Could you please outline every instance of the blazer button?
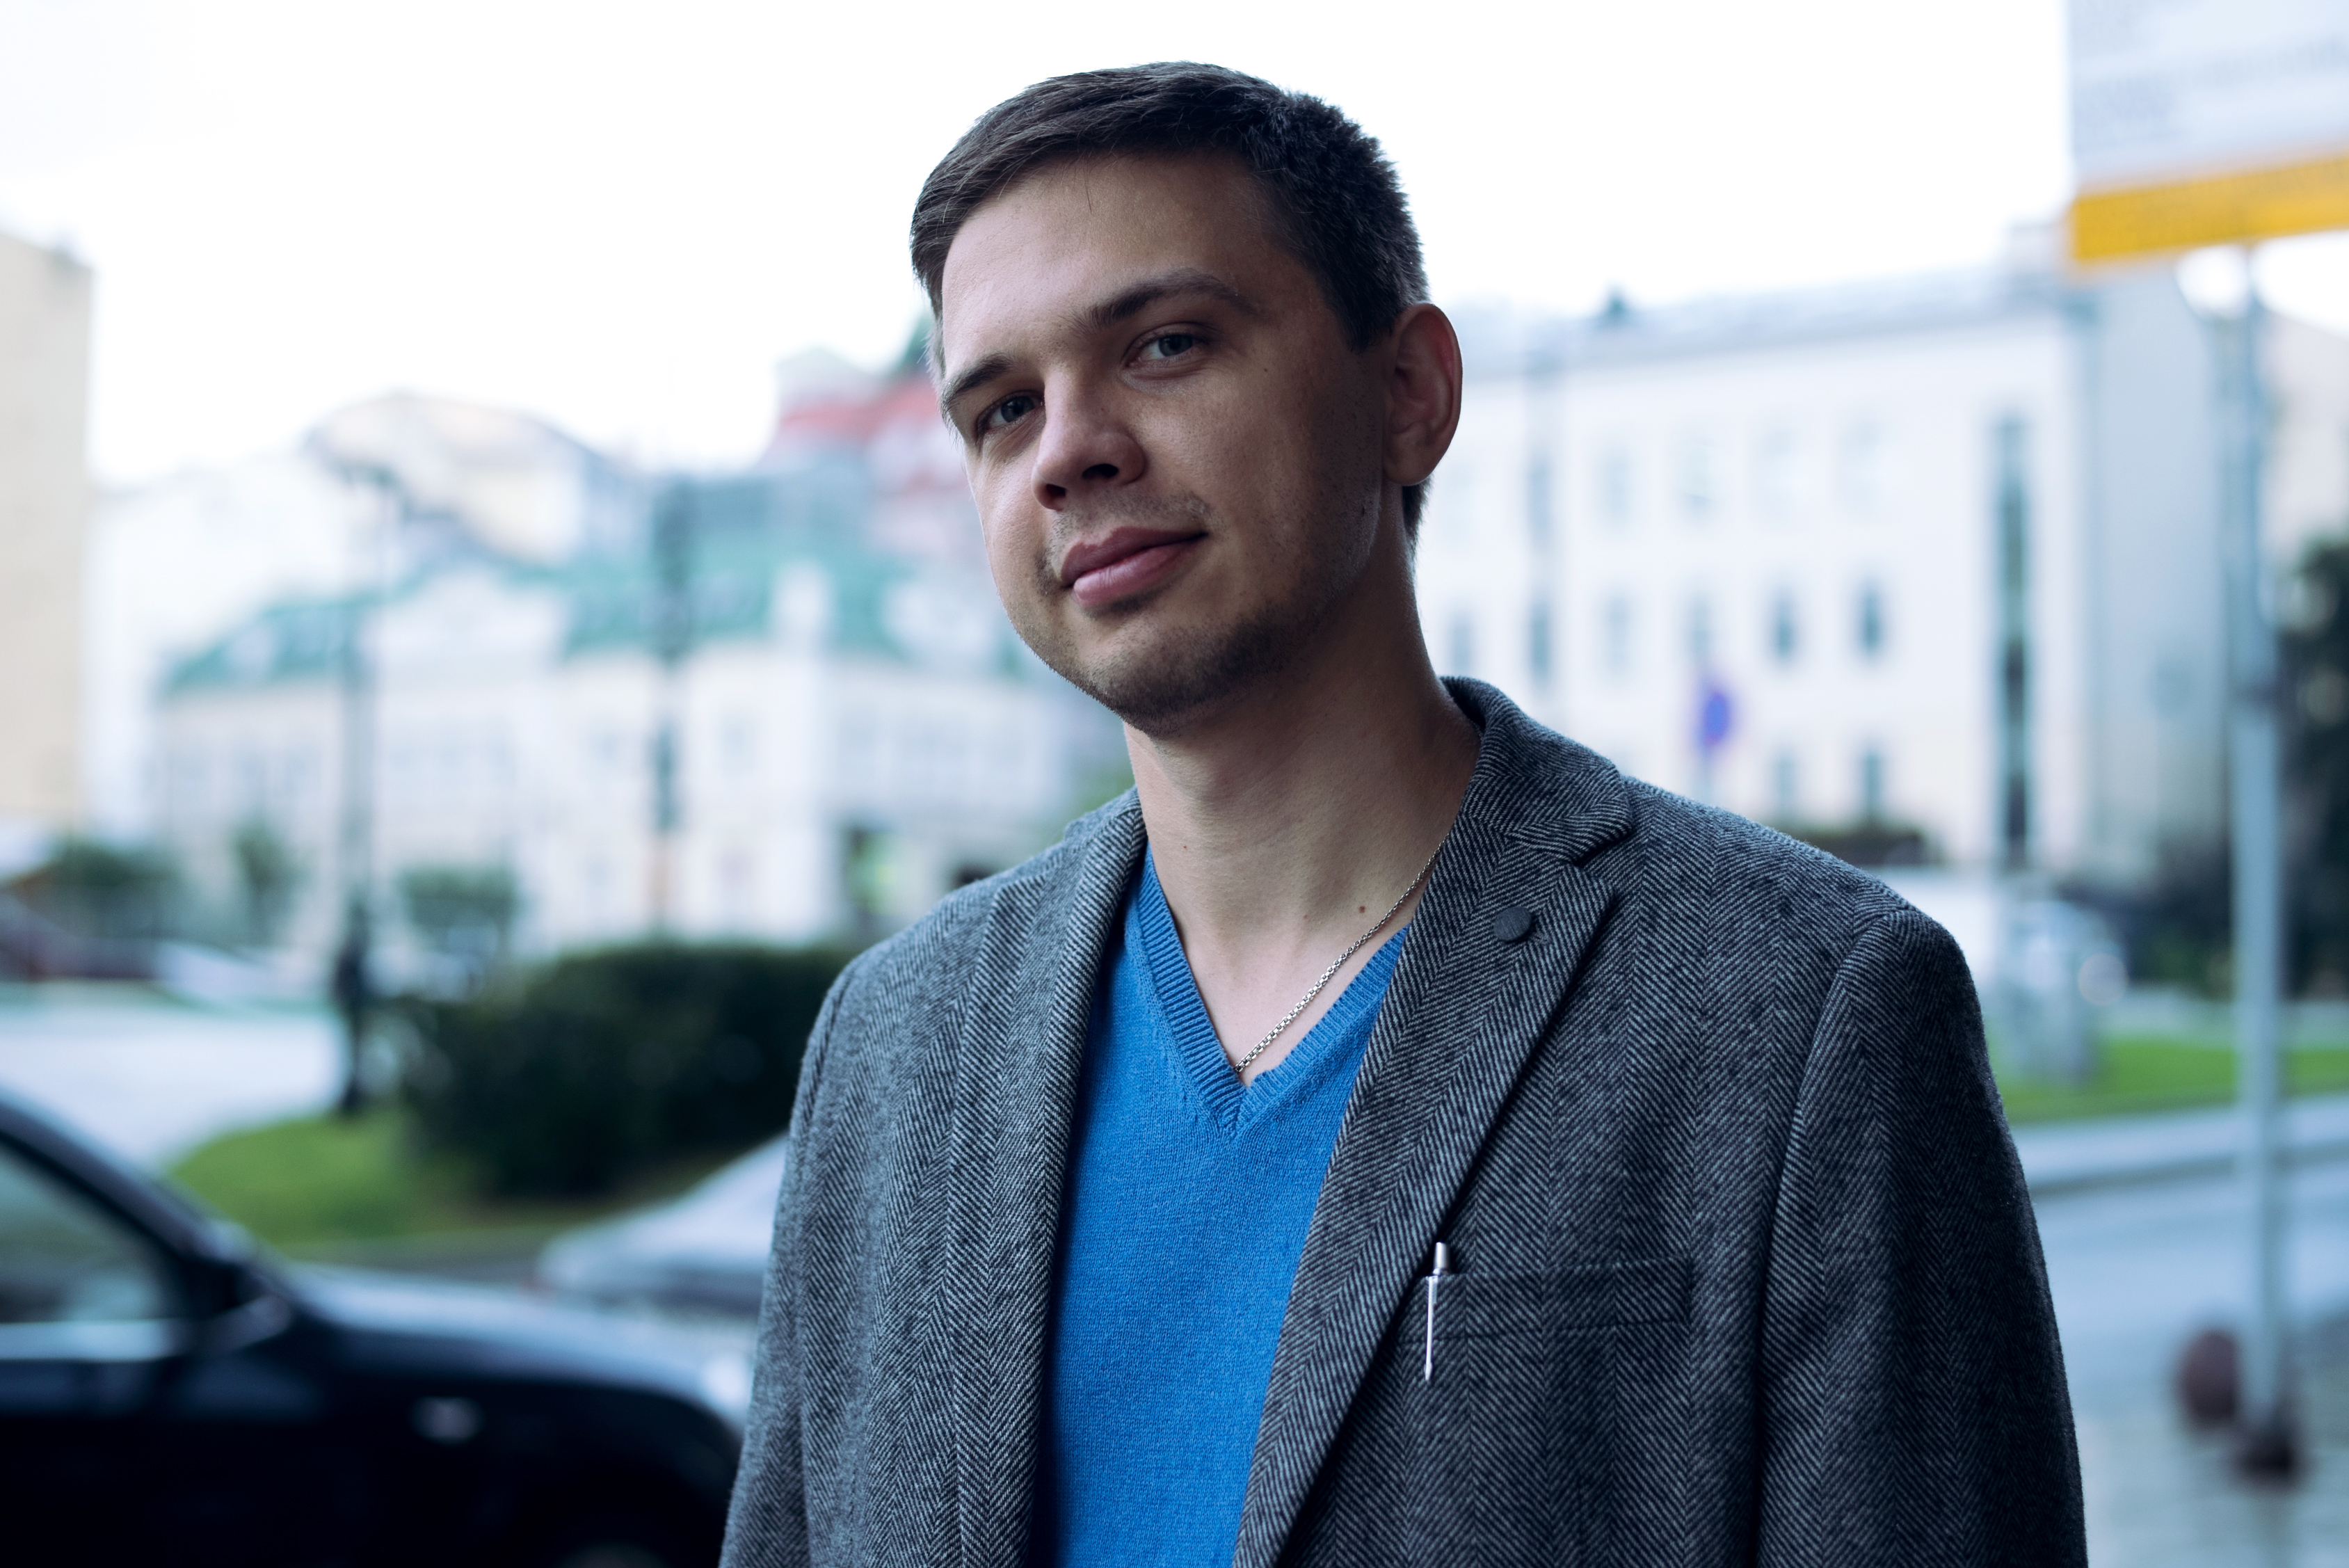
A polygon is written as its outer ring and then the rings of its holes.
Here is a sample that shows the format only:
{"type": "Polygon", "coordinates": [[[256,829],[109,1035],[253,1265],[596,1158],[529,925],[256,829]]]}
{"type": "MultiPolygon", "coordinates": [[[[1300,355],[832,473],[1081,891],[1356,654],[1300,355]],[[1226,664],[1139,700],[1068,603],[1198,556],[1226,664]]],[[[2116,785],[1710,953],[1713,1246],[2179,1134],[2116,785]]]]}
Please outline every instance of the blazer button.
{"type": "Polygon", "coordinates": [[[1513,943],[1522,940],[1530,934],[1535,923],[1534,912],[1510,905],[1498,909],[1492,918],[1492,928],[1495,935],[1502,941],[1513,943]]]}

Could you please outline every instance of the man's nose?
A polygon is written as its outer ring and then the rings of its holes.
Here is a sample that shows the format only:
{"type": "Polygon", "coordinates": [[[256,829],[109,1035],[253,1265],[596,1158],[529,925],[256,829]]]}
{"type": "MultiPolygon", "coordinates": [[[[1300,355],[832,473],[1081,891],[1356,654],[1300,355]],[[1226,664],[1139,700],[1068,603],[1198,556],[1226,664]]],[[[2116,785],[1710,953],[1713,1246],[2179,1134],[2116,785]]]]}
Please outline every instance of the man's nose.
{"type": "Polygon", "coordinates": [[[1138,481],[1147,466],[1142,443],[1113,410],[1077,390],[1048,400],[1044,410],[1045,427],[1036,451],[1033,477],[1038,500],[1047,508],[1060,510],[1100,493],[1138,481]]]}

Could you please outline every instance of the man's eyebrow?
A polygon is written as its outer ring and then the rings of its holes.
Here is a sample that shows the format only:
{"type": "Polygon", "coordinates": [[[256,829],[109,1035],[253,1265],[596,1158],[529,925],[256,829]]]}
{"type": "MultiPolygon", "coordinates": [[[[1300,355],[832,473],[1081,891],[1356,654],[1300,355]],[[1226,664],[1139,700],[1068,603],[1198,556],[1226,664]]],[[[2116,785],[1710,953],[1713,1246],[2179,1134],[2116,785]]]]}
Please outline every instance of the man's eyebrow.
{"type": "Polygon", "coordinates": [[[1181,267],[1143,280],[1110,298],[1086,308],[1078,318],[1082,328],[1092,329],[1124,322],[1168,296],[1200,293],[1250,316],[1260,314],[1257,306],[1243,294],[1216,275],[1196,267],[1181,267]]]}
{"type": "MultiPolygon", "coordinates": [[[[1143,279],[1112,296],[1081,310],[1075,319],[1080,331],[1089,332],[1126,321],[1166,297],[1187,294],[1204,295],[1251,317],[1261,314],[1258,306],[1233,286],[1204,269],[1184,266],[1143,279]]],[[[954,406],[968,393],[1005,373],[1011,362],[1008,355],[999,353],[987,355],[953,378],[939,397],[940,414],[952,424],[954,406]]]]}
{"type": "Polygon", "coordinates": [[[1009,368],[1010,360],[1008,355],[997,353],[983,357],[956,377],[941,393],[939,402],[941,417],[952,424],[954,408],[957,401],[973,389],[999,377],[1009,368]]]}

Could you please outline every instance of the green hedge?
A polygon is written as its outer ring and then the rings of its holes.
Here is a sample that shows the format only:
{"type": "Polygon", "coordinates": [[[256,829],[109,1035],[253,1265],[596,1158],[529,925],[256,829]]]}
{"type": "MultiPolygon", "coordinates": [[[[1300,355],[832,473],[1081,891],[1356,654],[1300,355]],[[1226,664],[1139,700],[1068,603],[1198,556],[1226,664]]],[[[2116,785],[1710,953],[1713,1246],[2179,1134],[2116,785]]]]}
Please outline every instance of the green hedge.
{"type": "Polygon", "coordinates": [[[466,1155],[493,1194],[566,1196],[600,1192],[656,1162],[695,1151],[747,1147],[786,1126],[805,1042],[824,994],[849,956],[836,951],[660,943],[566,957],[501,990],[457,1002],[411,1002],[407,1008],[419,1037],[404,1088],[426,1142],[466,1155]]]}

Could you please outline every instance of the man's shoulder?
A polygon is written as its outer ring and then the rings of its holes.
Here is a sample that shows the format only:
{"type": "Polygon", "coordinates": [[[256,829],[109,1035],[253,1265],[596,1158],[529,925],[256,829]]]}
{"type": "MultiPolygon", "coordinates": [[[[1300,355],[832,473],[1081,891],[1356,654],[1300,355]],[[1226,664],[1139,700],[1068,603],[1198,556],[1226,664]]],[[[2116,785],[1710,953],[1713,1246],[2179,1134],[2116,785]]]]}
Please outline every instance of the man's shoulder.
{"type": "Polygon", "coordinates": [[[1637,781],[1626,780],[1642,852],[1642,881],[1652,895],[1666,898],[1695,898],[1743,907],[1756,919],[1816,926],[1868,925],[1890,916],[1917,915],[1917,911],[1882,879],[1813,846],[1755,821],[1637,781]]]}
{"type": "Polygon", "coordinates": [[[990,931],[999,929],[1008,908],[1016,946],[1055,910],[1065,910],[1086,870],[1088,859],[1102,836],[1129,830],[1139,807],[1132,790],[1070,823],[1059,841],[1010,867],[952,891],[923,917],[860,954],[843,979],[843,1007],[868,1008],[878,1002],[895,1012],[931,1000],[951,999],[985,959],[990,931]]]}
{"type": "Polygon", "coordinates": [[[1783,1022],[1770,1032],[1799,1056],[1837,995],[1863,1010],[1945,1003],[1971,988],[1964,956],[1946,930],[1874,875],[1775,829],[1623,774],[1611,763],[1563,736],[1527,723],[1514,740],[1514,761],[1529,774],[1507,837],[1518,847],[1557,857],[1603,888],[1609,903],[1605,974],[1630,990],[1608,992],[1630,1008],[1686,1008],[1701,994],[1733,1010],[1751,1005],[1783,1022]]]}
{"type": "Polygon", "coordinates": [[[1495,732],[1506,766],[1523,782],[1495,793],[1506,801],[1510,838],[1540,846],[1599,877],[1620,898],[1662,914],[1687,913],[1686,929],[1751,940],[1778,940],[1791,934],[1845,947],[1861,931],[1890,918],[1931,923],[1881,879],[1782,832],[1627,775],[1602,755],[1529,718],[1494,691],[1475,690],[1479,719],[1495,732]]]}

